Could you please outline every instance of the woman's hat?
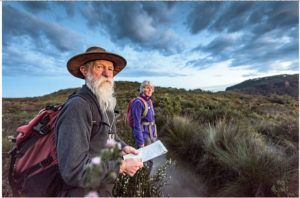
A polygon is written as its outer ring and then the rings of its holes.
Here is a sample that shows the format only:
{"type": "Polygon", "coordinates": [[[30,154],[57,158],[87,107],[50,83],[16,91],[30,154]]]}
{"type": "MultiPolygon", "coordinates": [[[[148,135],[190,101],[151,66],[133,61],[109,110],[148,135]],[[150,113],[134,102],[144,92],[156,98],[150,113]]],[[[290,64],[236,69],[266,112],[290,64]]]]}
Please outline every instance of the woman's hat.
{"type": "Polygon", "coordinates": [[[113,76],[117,75],[126,65],[127,63],[126,59],[119,55],[114,53],[106,52],[106,50],[102,48],[98,47],[91,47],[87,49],[85,53],[79,54],[71,58],[67,63],[67,67],[69,72],[76,77],[84,79],[84,77],[79,68],[86,63],[90,61],[97,60],[105,60],[110,61],[113,63],[114,67],[113,76]]]}

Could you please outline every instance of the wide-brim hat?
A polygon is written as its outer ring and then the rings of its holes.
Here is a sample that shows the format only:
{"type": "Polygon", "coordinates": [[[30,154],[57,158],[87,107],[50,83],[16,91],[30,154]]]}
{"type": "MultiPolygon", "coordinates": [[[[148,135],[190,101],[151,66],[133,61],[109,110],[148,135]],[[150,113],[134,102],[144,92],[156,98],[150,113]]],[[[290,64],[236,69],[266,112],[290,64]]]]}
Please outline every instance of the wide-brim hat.
{"type": "Polygon", "coordinates": [[[106,52],[106,50],[100,47],[91,47],[87,49],[85,53],[79,54],[73,57],[67,62],[67,66],[68,70],[73,76],[84,79],[85,78],[83,74],[81,73],[80,68],[81,66],[90,61],[97,60],[105,60],[110,61],[113,63],[114,67],[113,76],[117,75],[126,65],[127,63],[126,59],[119,55],[114,53],[106,52]]]}

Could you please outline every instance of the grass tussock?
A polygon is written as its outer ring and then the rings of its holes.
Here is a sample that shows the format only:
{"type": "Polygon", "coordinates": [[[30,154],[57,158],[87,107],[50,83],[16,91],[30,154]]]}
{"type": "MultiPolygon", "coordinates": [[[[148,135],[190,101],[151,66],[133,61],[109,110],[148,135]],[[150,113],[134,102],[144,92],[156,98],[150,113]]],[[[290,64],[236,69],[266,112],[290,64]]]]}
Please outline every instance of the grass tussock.
{"type": "Polygon", "coordinates": [[[173,147],[184,147],[186,144],[191,142],[193,138],[194,134],[194,130],[198,128],[198,125],[190,120],[189,118],[185,117],[180,117],[178,116],[173,118],[169,117],[167,121],[165,126],[163,130],[162,129],[163,133],[167,133],[169,136],[165,137],[173,147]]]}
{"type": "Polygon", "coordinates": [[[209,187],[213,196],[298,196],[298,160],[297,156],[299,152],[289,153],[282,152],[271,139],[258,132],[255,126],[233,121],[228,121],[225,119],[216,121],[214,125],[199,125],[188,118],[177,118],[167,121],[163,135],[164,140],[173,146],[173,150],[182,158],[192,163],[196,171],[209,187]]]}

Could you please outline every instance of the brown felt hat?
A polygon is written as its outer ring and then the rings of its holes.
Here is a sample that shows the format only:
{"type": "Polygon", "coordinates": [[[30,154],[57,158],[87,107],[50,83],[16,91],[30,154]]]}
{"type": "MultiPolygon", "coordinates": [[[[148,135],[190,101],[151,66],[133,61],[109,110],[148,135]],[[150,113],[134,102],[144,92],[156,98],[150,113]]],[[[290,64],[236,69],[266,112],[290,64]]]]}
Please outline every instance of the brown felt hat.
{"type": "Polygon", "coordinates": [[[67,63],[67,67],[69,72],[76,77],[84,79],[83,75],[80,71],[80,67],[86,63],[90,61],[97,60],[105,60],[110,61],[113,63],[114,67],[113,76],[117,75],[126,65],[127,63],[126,59],[119,55],[114,53],[106,52],[106,50],[100,47],[91,47],[87,49],[85,53],[79,54],[71,58],[67,63]]]}

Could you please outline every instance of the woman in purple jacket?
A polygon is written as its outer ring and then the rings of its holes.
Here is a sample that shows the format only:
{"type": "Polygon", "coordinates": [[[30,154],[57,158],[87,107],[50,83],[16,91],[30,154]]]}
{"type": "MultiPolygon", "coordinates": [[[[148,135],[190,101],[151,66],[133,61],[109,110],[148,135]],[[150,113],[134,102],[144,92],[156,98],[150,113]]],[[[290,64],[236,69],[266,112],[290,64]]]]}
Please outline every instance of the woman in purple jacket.
{"type": "Polygon", "coordinates": [[[153,83],[147,80],[146,80],[141,83],[139,97],[142,99],[136,99],[133,104],[132,107],[133,122],[134,136],[136,143],[137,148],[142,148],[152,143],[156,140],[157,136],[157,131],[154,118],[154,112],[153,105],[151,100],[154,89],[153,83]],[[143,111],[144,113],[145,108],[148,108],[148,111],[145,117],[142,117],[143,111]],[[146,105],[144,103],[145,101],[146,105]]]}

